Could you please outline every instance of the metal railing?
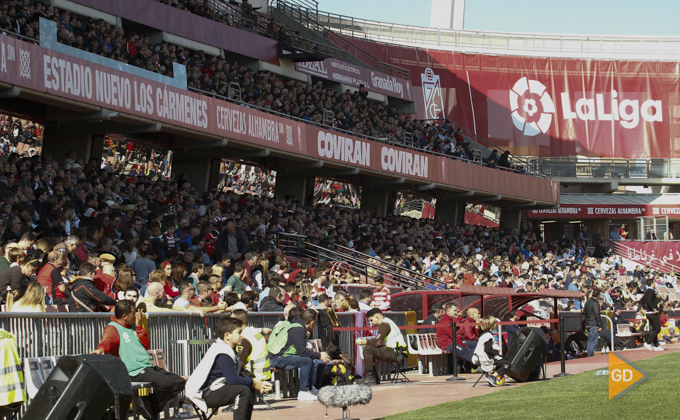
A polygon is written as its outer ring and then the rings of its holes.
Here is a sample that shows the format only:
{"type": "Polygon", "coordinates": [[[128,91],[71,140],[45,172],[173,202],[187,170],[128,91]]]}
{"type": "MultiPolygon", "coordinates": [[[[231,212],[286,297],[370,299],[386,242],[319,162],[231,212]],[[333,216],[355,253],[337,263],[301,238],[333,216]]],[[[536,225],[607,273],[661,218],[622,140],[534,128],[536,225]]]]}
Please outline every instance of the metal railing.
{"type": "Polygon", "coordinates": [[[611,178],[615,179],[624,178],[680,178],[680,159],[631,159],[609,158],[596,158],[575,156],[577,157],[540,157],[528,158],[527,165],[529,171],[552,177],[601,178],[611,178]]]}
{"type": "Polygon", "coordinates": [[[335,127],[334,120],[335,120],[335,116],[332,110],[324,110],[323,115],[323,124],[329,127],[335,127]]]}
{"type": "Polygon", "coordinates": [[[284,7],[297,10],[301,16],[306,16],[306,24],[327,28],[339,34],[383,43],[475,53],[554,57],[633,59],[668,61],[677,61],[680,56],[680,37],[674,36],[663,37],[655,36],[560,35],[552,34],[499,32],[430,28],[367,20],[318,10],[318,6],[306,5],[299,0],[272,0],[271,4],[280,9],[284,7]]]}
{"type": "MultiPolygon", "coordinates": [[[[21,359],[28,358],[88,354],[94,350],[100,341],[104,329],[110,321],[112,313],[0,313],[0,327],[16,336],[18,352],[21,359]]],[[[150,342],[150,349],[163,349],[169,371],[182,375],[193,372],[211,344],[192,345],[185,347],[177,341],[215,339],[215,329],[217,321],[225,314],[209,314],[204,317],[194,316],[181,312],[146,313],[146,327],[150,342]]],[[[283,317],[283,313],[265,312],[249,312],[249,326],[273,328],[283,317]]],[[[354,357],[354,333],[350,331],[338,332],[338,346],[347,351],[354,357]]],[[[355,327],[355,313],[336,313],[341,327],[355,327]]],[[[385,315],[400,325],[407,325],[404,312],[386,312],[385,315]]],[[[318,323],[319,328],[312,331],[312,338],[319,338],[323,332],[318,323]]]]}
{"type": "Polygon", "coordinates": [[[10,332],[15,335],[20,358],[35,357],[42,357],[62,355],[87,354],[94,350],[101,337],[102,331],[110,321],[112,313],[53,313],[49,314],[39,313],[0,313],[0,328],[10,332]]]}
{"type": "Polygon", "coordinates": [[[297,1],[293,2],[272,0],[269,6],[292,18],[307,28],[320,32],[328,41],[336,44],[356,58],[373,68],[384,73],[408,80],[410,80],[410,70],[381,61],[372,55],[332,32],[326,30],[327,27],[322,24],[319,20],[319,15],[318,6],[312,7],[305,1],[297,1]]]}
{"type": "Polygon", "coordinates": [[[381,275],[388,280],[408,290],[414,290],[441,289],[447,287],[445,282],[383,260],[379,260],[379,264],[370,262],[376,258],[347,247],[331,243],[322,239],[284,233],[274,232],[278,245],[285,255],[311,259],[317,262],[325,261],[348,265],[353,273],[363,275],[367,278],[374,278],[381,275]]]}
{"type": "MultiPolygon", "coordinates": [[[[452,122],[455,131],[456,130],[460,129],[463,137],[474,149],[480,151],[480,159],[472,159],[476,161],[481,161],[481,158],[488,157],[495,149],[501,154],[507,150],[494,144],[487,139],[482,137],[462,126],[452,122]]],[[[524,169],[527,173],[540,174],[530,168],[529,161],[530,158],[516,155],[511,155],[510,160],[512,167],[503,169],[519,173],[523,173],[520,167],[524,169]]],[[[437,123],[443,123],[450,119],[441,118],[436,119],[427,119],[422,121],[431,121],[437,123]]]]}
{"type": "Polygon", "coordinates": [[[405,80],[410,80],[410,70],[394,65],[385,62],[377,59],[369,53],[358,47],[349,41],[328,30],[324,30],[324,35],[326,39],[342,48],[356,58],[379,71],[405,80]]]}
{"type": "Polygon", "coordinates": [[[268,33],[267,23],[265,17],[258,13],[253,20],[244,15],[239,7],[227,1],[221,0],[208,0],[207,5],[213,15],[208,17],[217,21],[221,21],[231,26],[257,34],[264,35],[268,33]]]}

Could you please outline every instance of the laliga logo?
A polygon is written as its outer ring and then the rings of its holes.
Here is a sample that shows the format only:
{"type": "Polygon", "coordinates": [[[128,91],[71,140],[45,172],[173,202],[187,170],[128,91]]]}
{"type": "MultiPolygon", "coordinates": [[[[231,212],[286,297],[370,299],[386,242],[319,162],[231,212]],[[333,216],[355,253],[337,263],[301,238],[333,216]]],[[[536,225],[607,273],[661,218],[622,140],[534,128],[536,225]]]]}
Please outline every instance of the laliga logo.
{"type": "MultiPolygon", "coordinates": [[[[595,97],[584,97],[577,99],[573,105],[568,91],[560,94],[562,105],[562,118],[566,120],[597,121],[618,121],[621,127],[627,129],[635,129],[642,120],[649,122],[663,122],[663,105],[661,100],[648,99],[644,101],[629,98],[642,96],[640,93],[620,93],[615,90],[608,92],[590,94],[595,97]],[[622,98],[625,94],[628,98],[622,98]]],[[[553,101],[542,83],[522,77],[515,84],[509,93],[511,115],[514,125],[527,136],[534,136],[540,133],[547,134],[556,110],[553,101]]]]}
{"type": "Polygon", "coordinates": [[[547,133],[550,126],[555,108],[553,101],[546,91],[546,87],[540,82],[522,77],[515,84],[509,94],[513,123],[519,130],[523,130],[524,135],[530,136],[534,136],[540,133],[547,133]],[[538,103],[541,109],[539,113],[538,103]]]}

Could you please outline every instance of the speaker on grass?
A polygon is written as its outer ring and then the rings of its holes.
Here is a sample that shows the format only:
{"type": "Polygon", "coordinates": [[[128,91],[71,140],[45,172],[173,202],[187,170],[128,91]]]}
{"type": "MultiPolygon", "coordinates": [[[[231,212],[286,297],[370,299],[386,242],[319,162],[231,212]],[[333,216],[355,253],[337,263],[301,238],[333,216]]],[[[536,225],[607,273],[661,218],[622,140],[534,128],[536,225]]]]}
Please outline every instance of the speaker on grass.
{"type": "Polygon", "coordinates": [[[104,416],[109,408],[113,406],[113,412],[118,419],[126,418],[133,396],[130,377],[124,364],[119,358],[109,355],[83,355],[79,356],[64,356],[58,359],[56,366],[39,390],[23,417],[27,419],[56,420],[99,420],[104,416]]]}
{"type": "Polygon", "coordinates": [[[524,382],[528,380],[531,375],[533,369],[544,360],[545,354],[548,346],[548,342],[544,332],[539,328],[527,327],[523,327],[516,330],[513,336],[510,347],[505,357],[510,361],[510,367],[506,375],[520,382],[524,382]]]}

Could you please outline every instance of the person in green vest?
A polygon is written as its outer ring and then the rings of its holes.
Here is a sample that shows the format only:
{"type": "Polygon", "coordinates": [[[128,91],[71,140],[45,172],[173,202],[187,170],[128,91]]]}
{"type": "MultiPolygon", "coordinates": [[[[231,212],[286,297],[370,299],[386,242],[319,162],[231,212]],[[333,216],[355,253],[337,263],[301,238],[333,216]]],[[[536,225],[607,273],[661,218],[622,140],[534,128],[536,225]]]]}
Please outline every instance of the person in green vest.
{"type": "Polygon", "coordinates": [[[313,331],[317,321],[317,311],[308,308],[299,317],[295,317],[288,321],[284,321],[276,325],[270,336],[268,347],[271,367],[282,370],[300,369],[298,401],[317,401],[318,388],[314,386],[315,382],[320,382],[327,363],[331,361],[330,356],[325,352],[314,352],[306,347],[307,331],[313,331]]]}
{"type": "Polygon", "coordinates": [[[104,330],[100,342],[92,353],[97,354],[111,354],[121,358],[126,367],[132,382],[150,382],[153,387],[153,393],[148,397],[140,397],[140,406],[142,415],[149,420],[159,419],[159,414],[167,403],[184,390],[185,380],[179,376],[154,366],[151,362],[147,352],[149,345],[149,339],[142,324],[142,312],[137,310],[133,301],[121,300],[116,303],[114,311],[115,316],[104,330]]]}

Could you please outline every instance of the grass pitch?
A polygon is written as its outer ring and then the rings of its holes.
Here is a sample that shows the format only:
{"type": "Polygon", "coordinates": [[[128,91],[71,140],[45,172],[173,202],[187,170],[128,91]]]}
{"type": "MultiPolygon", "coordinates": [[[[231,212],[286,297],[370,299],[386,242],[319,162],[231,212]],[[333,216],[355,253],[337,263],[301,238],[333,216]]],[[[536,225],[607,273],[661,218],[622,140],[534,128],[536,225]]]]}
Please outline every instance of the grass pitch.
{"type": "MultiPolygon", "coordinates": [[[[558,378],[497,391],[490,394],[438,405],[387,417],[383,420],[395,420],[482,419],[530,419],[534,420],[541,419],[551,420],[562,419],[680,419],[680,410],[677,404],[680,381],[678,370],[680,366],[680,353],[674,353],[632,363],[637,367],[649,375],[648,379],[617,399],[608,400],[608,376],[596,376],[594,370],[563,378],[558,378]]],[[[459,385],[460,392],[465,392],[465,385],[459,385]]],[[[487,386],[483,379],[478,386],[487,386]]]]}

